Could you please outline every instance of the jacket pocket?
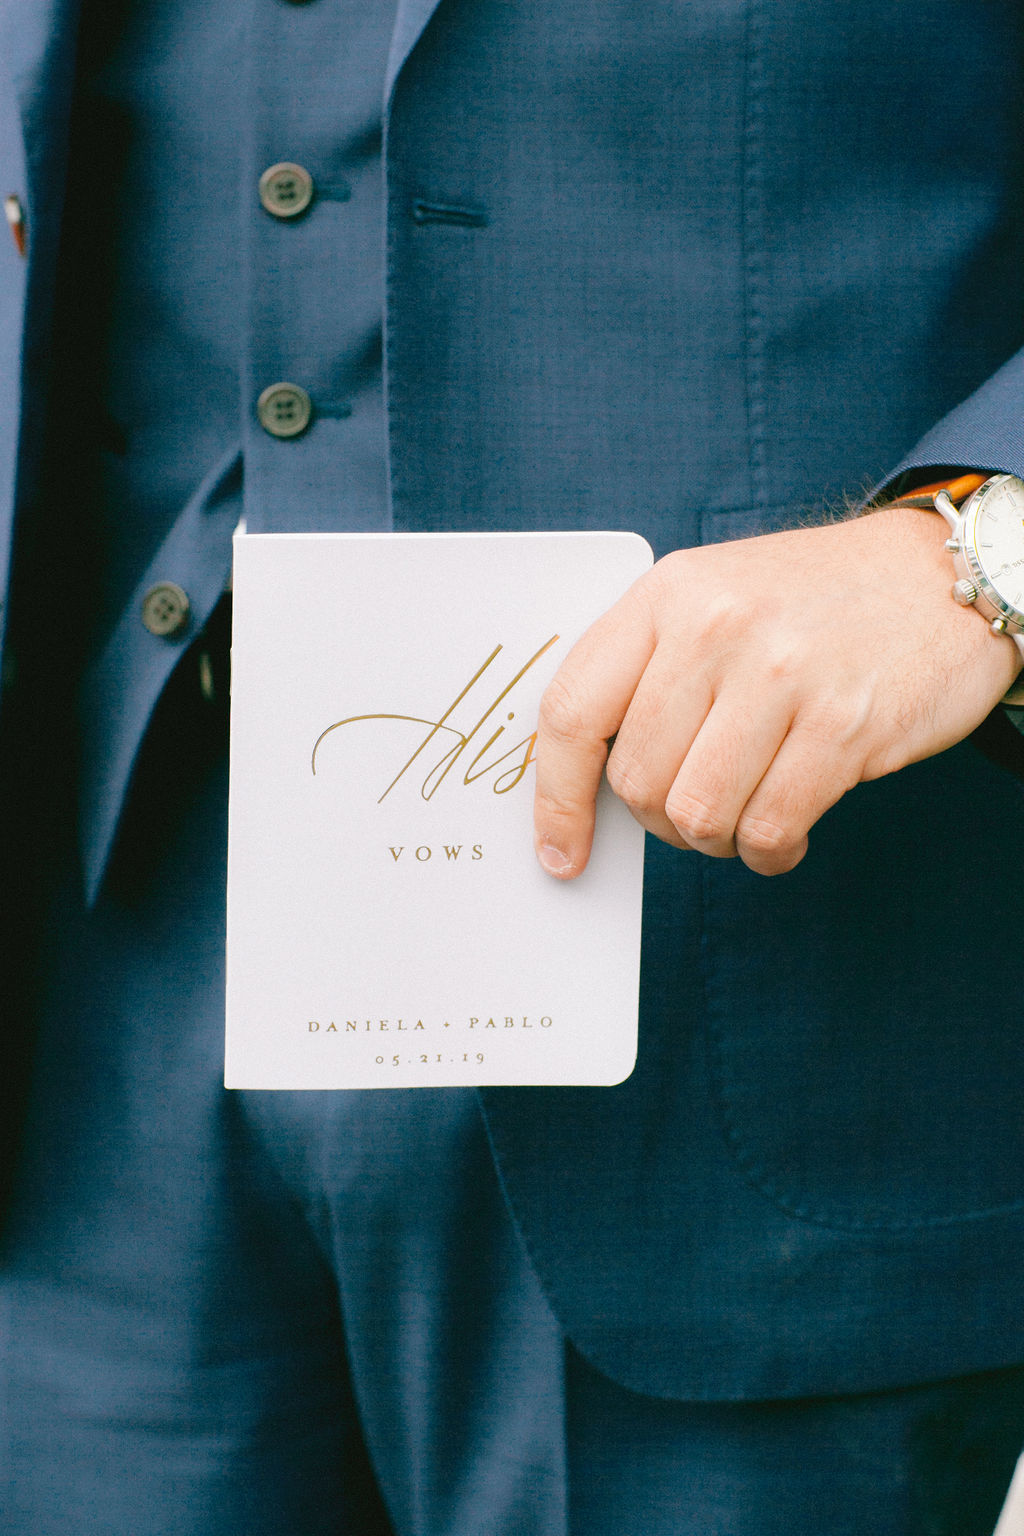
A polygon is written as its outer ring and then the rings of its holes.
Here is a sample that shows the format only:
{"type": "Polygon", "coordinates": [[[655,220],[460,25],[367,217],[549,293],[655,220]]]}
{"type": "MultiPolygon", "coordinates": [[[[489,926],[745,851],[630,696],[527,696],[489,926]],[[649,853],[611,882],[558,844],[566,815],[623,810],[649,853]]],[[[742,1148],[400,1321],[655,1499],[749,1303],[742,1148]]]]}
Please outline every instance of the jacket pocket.
{"type": "Polygon", "coordinates": [[[1015,776],[990,763],[970,742],[848,794],[812,831],[809,855],[794,872],[767,881],[734,862],[706,861],[705,981],[714,1088],[724,1136],[743,1174],[774,1202],[804,1220],[845,1228],[902,1228],[975,1218],[1024,1205],[1024,1049],[1018,969],[1024,920],[1024,890],[1015,872],[1024,835],[1024,792],[1015,776]]]}

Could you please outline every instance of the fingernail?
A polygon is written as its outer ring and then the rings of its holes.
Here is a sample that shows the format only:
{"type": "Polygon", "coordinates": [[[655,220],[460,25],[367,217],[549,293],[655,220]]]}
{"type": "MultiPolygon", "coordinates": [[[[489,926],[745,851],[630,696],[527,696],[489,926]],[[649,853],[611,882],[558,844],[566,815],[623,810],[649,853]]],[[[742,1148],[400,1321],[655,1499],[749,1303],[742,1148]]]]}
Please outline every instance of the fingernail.
{"type": "Polygon", "coordinates": [[[546,871],[554,875],[564,875],[573,869],[573,861],[560,850],[548,843],[542,843],[537,850],[540,863],[546,871]]]}

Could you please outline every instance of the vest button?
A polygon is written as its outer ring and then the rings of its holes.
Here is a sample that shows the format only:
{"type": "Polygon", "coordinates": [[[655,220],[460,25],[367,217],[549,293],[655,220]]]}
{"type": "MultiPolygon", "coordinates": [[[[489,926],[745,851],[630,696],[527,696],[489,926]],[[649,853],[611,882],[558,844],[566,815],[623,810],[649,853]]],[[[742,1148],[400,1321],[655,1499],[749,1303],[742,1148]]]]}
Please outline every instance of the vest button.
{"type": "Polygon", "coordinates": [[[185,591],[174,582],[163,582],[153,585],[143,596],[141,608],[142,621],[147,630],[156,637],[172,638],[180,634],[188,625],[190,614],[190,601],[185,591]]]}
{"type": "Polygon", "coordinates": [[[269,386],[260,394],[257,403],[257,413],[260,423],[269,434],[278,438],[296,437],[306,430],[312,418],[313,410],[311,399],[307,392],[299,386],[288,382],[280,382],[269,386]]]}
{"type": "Polygon", "coordinates": [[[308,171],[298,164],[285,162],[273,165],[264,171],[259,180],[259,197],[264,209],[277,218],[284,219],[292,218],[302,213],[309,207],[314,195],[314,182],[308,171]]]}

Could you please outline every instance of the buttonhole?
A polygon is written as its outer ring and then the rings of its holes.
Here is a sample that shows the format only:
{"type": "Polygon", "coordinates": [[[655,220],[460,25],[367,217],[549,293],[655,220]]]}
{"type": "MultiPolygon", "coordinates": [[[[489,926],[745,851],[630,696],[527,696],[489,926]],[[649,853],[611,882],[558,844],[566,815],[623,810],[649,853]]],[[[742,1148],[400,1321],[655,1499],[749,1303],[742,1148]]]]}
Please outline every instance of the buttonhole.
{"type": "Polygon", "coordinates": [[[344,419],[352,415],[353,407],[349,402],[327,402],[318,404],[317,413],[321,418],[336,419],[344,419]]]}
{"type": "Polygon", "coordinates": [[[485,227],[488,221],[486,211],[478,207],[450,204],[417,199],[412,203],[412,216],[414,221],[421,224],[436,223],[478,228],[485,227]]]}
{"type": "Polygon", "coordinates": [[[352,187],[345,182],[329,183],[324,183],[317,181],[316,190],[317,199],[340,202],[346,202],[352,198],[352,187]]]}

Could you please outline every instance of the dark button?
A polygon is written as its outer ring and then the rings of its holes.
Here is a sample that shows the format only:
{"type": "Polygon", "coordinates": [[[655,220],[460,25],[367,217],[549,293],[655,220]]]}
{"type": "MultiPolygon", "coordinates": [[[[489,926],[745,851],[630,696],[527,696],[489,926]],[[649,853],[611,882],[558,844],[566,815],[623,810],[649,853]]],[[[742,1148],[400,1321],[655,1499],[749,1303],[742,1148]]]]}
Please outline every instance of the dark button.
{"type": "Polygon", "coordinates": [[[286,382],[279,382],[267,387],[260,395],[257,402],[257,412],[261,425],[271,435],[280,438],[296,437],[306,430],[312,418],[313,410],[310,396],[300,386],[286,382]]]}
{"type": "Polygon", "coordinates": [[[294,217],[305,211],[313,199],[314,189],[313,177],[300,165],[285,162],[273,165],[264,171],[259,180],[259,197],[264,208],[277,218],[286,219],[294,217]]]}
{"type": "Polygon", "coordinates": [[[162,582],[154,585],[146,592],[142,600],[141,615],[143,624],[151,634],[165,638],[172,638],[180,634],[188,625],[190,614],[190,601],[184,590],[173,582],[162,582]]]}

